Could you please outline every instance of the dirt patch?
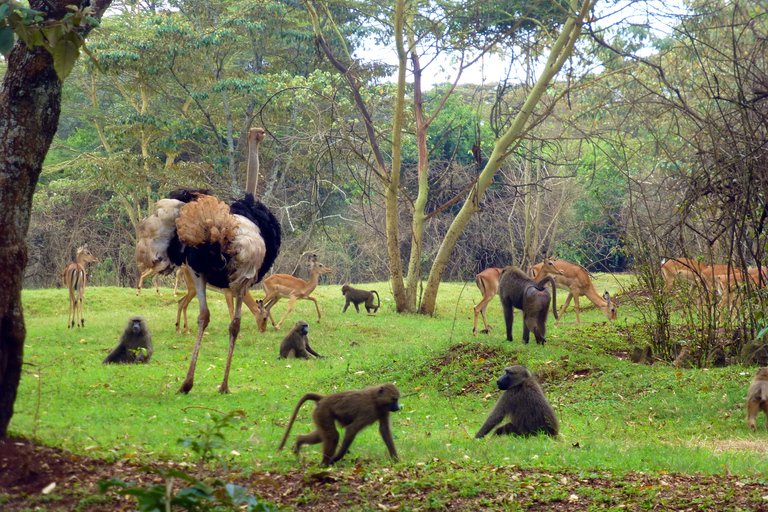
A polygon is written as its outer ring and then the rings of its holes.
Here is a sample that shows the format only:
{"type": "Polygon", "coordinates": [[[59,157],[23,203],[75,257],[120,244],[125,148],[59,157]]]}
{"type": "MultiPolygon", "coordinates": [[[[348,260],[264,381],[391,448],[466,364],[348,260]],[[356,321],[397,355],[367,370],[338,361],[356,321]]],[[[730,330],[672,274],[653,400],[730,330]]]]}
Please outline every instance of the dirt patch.
{"type": "MultiPolygon", "coordinates": [[[[550,365],[539,369],[536,373],[537,378],[540,383],[557,383],[567,381],[572,381],[580,379],[589,378],[594,374],[602,372],[602,368],[588,368],[570,369],[557,365],[550,365]]],[[[568,363],[565,360],[563,364],[568,363]]]]}
{"type": "MultiPolygon", "coordinates": [[[[217,478],[243,486],[260,499],[274,503],[286,510],[318,511],[355,510],[481,510],[572,511],[615,509],[634,511],[657,510],[739,510],[768,511],[768,490],[759,483],[725,475],[711,476],[667,474],[650,475],[646,474],[613,475],[609,473],[548,473],[508,466],[478,468],[485,474],[498,474],[505,483],[497,492],[492,485],[468,493],[463,482],[452,482],[451,474],[460,463],[434,460],[430,465],[419,464],[396,470],[368,470],[366,461],[356,463],[351,459],[339,467],[321,471],[316,468],[304,471],[299,468],[284,473],[258,472],[247,475],[209,470],[197,478],[217,478]],[[402,485],[408,482],[422,482],[418,485],[402,485]]],[[[22,439],[11,438],[0,442],[0,510],[7,512],[42,510],[53,512],[126,512],[136,510],[135,499],[108,492],[105,497],[98,493],[98,482],[114,477],[138,483],[144,488],[163,482],[158,476],[140,470],[138,464],[122,461],[112,463],[73,454],[22,439]],[[42,493],[52,482],[58,484],[47,494],[42,493]]],[[[150,466],[169,468],[175,464],[159,462],[150,466]]]]}
{"type": "Polygon", "coordinates": [[[501,369],[516,362],[518,358],[501,347],[488,345],[480,343],[459,343],[448,348],[443,355],[437,356],[427,363],[416,375],[423,376],[439,374],[449,372],[454,375],[449,380],[463,383],[454,391],[458,395],[486,392],[488,383],[496,380],[501,374],[501,369]]]}

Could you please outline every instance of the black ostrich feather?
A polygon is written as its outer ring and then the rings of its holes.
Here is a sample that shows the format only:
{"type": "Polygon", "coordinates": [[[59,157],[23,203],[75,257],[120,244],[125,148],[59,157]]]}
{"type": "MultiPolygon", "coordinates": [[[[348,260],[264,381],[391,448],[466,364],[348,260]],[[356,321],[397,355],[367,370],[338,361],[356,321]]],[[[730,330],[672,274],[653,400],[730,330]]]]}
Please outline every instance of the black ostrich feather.
{"type": "Polygon", "coordinates": [[[172,191],[167,195],[171,199],[175,199],[187,203],[197,200],[201,195],[211,195],[208,189],[177,189],[172,191]]]}
{"type": "Polygon", "coordinates": [[[272,212],[262,203],[255,200],[254,196],[250,194],[246,194],[245,198],[234,202],[230,206],[231,213],[246,217],[259,227],[266,246],[266,250],[263,262],[258,272],[257,282],[260,282],[272,266],[279,253],[281,242],[281,227],[279,222],[272,212]]]}

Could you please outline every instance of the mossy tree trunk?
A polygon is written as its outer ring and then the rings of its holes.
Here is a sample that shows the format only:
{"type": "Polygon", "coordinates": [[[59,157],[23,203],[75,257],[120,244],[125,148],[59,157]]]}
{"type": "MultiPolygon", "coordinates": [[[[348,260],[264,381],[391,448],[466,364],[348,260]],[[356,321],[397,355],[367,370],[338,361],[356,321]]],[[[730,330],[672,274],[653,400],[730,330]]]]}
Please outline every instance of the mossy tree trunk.
{"type": "MultiPolygon", "coordinates": [[[[26,332],[21,297],[23,278],[28,259],[27,246],[25,240],[29,226],[33,196],[47,151],[57,130],[61,106],[62,83],[56,72],[52,55],[42,46],[30,47],[18,39],[8,59],[7,70],[0,88],[0,206],[0,313],[0,438],[6,437],[20,381],[26,332]]],[[[98,20],[112,0],[79,1],[75,0],[30,0],[30,7],[43,13],[43,18],[48,22],[60,21],[69,11],[66,5],[86,6],[90,4],[98,20]]],[[[77,29],[83,37],[93,26],[88,25],[77,29]]]]}

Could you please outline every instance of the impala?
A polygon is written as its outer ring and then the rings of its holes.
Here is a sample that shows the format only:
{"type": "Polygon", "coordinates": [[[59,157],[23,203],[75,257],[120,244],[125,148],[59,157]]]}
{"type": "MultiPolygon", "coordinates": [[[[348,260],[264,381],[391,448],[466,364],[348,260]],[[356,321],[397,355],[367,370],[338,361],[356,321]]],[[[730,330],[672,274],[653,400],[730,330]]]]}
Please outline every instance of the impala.
{"type": "Polygon", "coordinates": [[[474,318],[473,335],[477,337],[477,330],[478,316],[481,315],[485,326],[484,333],[490,333],[490,328],[487,323],[485,311],[487,306],[498,292],[498,284],[499,278],[503,269],[492,267],[484,270],[480,273],[476,275],[476,284],[482,295],[482,299],[474,308],[474,318]]]}
{"type": "Polygon", "coordinates": [[[720,322],[723,322],[726,309],[730,312],[734,307],[738,307],[742,297],[743,286],[749,279],[755,287],[759,288],[765,284],[762,275],[758,272],[754,273],[750,272],[746,274],[737,269],[730,269],[732,271],[714,276],[715,289],[722,298],[716,306],[721,310],[720,317],[720,322]]]}
{"type": "Polygon", "coordinates": [[[535,278],[539,279],[548,274],[552,274],[557,287],[569,291],[568,296],[560,311],[559,317],[556,321],[556,326],[562,319],[566,309],[573,298],[577,319],[577,324],[580,324],[580,310],[579,297],[584,296],[602,310],[608,319],[614,321],[617,317],[617,308],[612,302],[610,294],[606,291],[602,297],[596,291],[586,271],[583,267],[561,260],[556,260],[557,267],[561,272],[553,272],[553,267],[539,264],[531,268],[536,272],[535,278]]]}
{"type": "Polygon", "coordinates": [[[689,258],[674,258],[667,260],[662,260],[661,273],[665,283],[663,290],[667,291],[672,287],[676,278],[678,278],[691,284],[698,284],[697,278],[703,270],[707,268],[707,265],[690,259],[689,258]],[[677,273],[681,270],[685,270],[687,272],[677,273]]]}
{"type": "Polygon", "coordinates": [[[320,274],[330,274],[334,270],[318,262],[314,253],[310,258],[310,278],[308,282],[296,277],[285,274],[274,274],[263,281],[263,287],[265,294],[263,301],[264,307],[274,327],[277,331],[293,309],[294,303],[298,300],[310,300],[315,303],[319,323],[322,316],[316,299],[310,295],[318,285],[320,274]],[[271,308],[282,298],[289,298],[288,310],[282,318],[276,325],[271,314],[271,308]]]}
{"type": "Polygon", "coordinates": [[[85,264],[88,263],[98,262],[97,258],[93,256],[86,245],[78,248],[76,254],[76,262],[70,263],[66,268],[62,276],[64,283],[68,290],[69,298],[68,328],[74,327],[78,325],[78,317],[80,327],[84,327],[84,311],[83,307],[85,280],[86,282],[85,264]]]}

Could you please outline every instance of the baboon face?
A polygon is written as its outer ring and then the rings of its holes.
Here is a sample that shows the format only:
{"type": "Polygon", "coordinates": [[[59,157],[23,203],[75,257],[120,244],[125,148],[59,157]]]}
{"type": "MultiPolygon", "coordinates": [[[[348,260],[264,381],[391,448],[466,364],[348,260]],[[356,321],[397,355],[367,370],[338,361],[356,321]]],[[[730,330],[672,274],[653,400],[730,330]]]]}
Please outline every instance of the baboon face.
{"type": "Polygon", "coordinates": [[[505,369],[505,373],[497,380],[497,385],[500,390],[507,390],[522,383],[527,378],[530,376],[530,372],[523,365],[514,365],[505,369]]]}
{"type": "Polygon", "coordinates": [[[401,407],[399,403],[400,393],[398,389],[393,385],[389,384],[386,384],[379,387],[377,400],[382,405],[385,410],[389,410],[391,412],[396,412],[400,411],[401,407]]]}
{"type": "Polygon", "coordinates": [[[132,325],[131,329],[134,334],[139,334],[141,331],[141,320],[136,318],[132,318],[130,321],[132,325]]]}
{"type": "Polygon", "coordinates": [[[341,289],[342,295],[344,295],[349,291],[351,287],[349,285],[345,284],[346,285],[343,285],[341,289]]]}
{"type": "Polygon", "coordinates": [[[294,326],[294,330],[300,334],[300,335],[305,336],[307,335],[309,330],[309,326],[307,322],[302,320],[296,322],[294,326]]]}

